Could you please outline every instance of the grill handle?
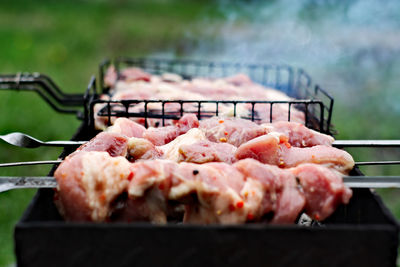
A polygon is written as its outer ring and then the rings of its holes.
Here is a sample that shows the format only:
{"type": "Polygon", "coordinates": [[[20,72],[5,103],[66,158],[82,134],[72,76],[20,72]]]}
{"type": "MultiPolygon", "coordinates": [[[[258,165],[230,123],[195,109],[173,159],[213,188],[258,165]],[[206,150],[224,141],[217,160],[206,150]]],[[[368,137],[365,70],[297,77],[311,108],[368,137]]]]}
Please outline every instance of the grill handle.
{"type": "Polygon", "coordinates": [[[78,118],[82,118],[82,113],[80,109],[84,104],[84,94],[70,94],[64,93],[56,83],[52,79],[45,75],[38,73],[18,73],[16,74],[12,74],[0,75],[0,90],[30,91],[35,92],[57,112],[72,114],[76,114],[78,118]]]}

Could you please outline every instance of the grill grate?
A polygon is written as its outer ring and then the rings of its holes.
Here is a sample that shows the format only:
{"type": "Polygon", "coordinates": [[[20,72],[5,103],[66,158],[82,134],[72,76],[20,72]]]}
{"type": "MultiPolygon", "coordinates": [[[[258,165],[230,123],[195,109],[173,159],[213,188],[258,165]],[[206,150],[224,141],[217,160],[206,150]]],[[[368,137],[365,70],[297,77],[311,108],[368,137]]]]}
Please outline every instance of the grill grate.
{"type": "MultiPolygon", "coordinates": [[[[185,79],[196,77],[218,78],[241,73],[247,74],[254,82],[277,89],[296,99],[291,101],[209,101],[187,100],[129,100],[115,101],[101,100],[96,97],[89,97],[86,108],[89,113],[86,117],[90,126],[94,128],[95,104],[105,104],[96,115],[102,117],[106,117],[109,123],[113,116],[143,118],[147,125],[147,118],[160,118],[163,126],[166,119],[178,119],[185,113],[194,113],[200,118],[210,117],[219,114],[218,107],[222,104],[233,106],[233,115],[237,116],[237,106],[246,104],[251,106],[249,115],[240,117],[254,121],[260,119],[255,110],[256,106],[269,111],[269,119],[271,123],[275,107],[284,105],[288,107],[288,121],[290,121],[293,108],[303,111],[305,115],[305,121],[307,126],[321,132],[330,134],[334,132],[331,126],[331,119],[334,99],[317,84],[312,91],[312,81],[309,75],[301,69],[295,71],[292,67],[285,65],[267,65],[255,64],[221,63],[187,60],[145,59],[119,58],[113,61],[107,60],[100,64],[99,84],[102,94],[109,94],[110,88],[105,85],[104,79],[107,68],[114,64],[119,78],[122,69],[128,67],[138,67],[152,74],[161,74],[167,72],[173,72],[179,74],[185,79]],[[130,112],[129,109],[135,105],[143,105],[144,109],[139,112],[130,112]],[[169,104],[179,104],[178,108],[171,112],[164,108],[169,104]],[[158,103],[160,108],[151,110],[147,108],[150,103],[158,103]],[[196,110],[188,110],[184,107],[188,104],[194,105],[196,110]],[[213,108],[203,109],[204,104],[213,104],[213,108]]],[[[97,95],[96,83],[91,83],[88,89],[88,95],[97,95]]]]}

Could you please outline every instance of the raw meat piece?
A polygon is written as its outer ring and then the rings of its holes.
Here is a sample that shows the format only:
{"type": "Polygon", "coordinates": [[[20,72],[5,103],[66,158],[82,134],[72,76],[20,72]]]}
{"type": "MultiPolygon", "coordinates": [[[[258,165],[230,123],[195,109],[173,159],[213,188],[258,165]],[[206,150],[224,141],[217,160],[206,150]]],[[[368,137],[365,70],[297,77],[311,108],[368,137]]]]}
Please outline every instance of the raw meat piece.
{"type": "Polygon", "coordinates": [[[287,168],[296,166],[302,163],[313,163],[323,165],[332,169],[334,169],[344,174],[348,174],[353,168],[355,164],[354,160],[350,154],[343,150],[332,147],[324,146],[315,146],[308,148],[298,148],[294,147],[290,148],[281,145],[282,149],[283,159],[283,167],[287,168]]]}
{"type": "Polygon", "coordinates": [[[258,136],[260,136],[266,133],[265,127],[260,126],[253,122],[248,120],[237,118],[222,118],[215,117],[200,121],[200,125],[199,127],[205,134],[210,141],[215,142],[225,142],[233,145],[237,147],[246,142],[258,136]]]}
{"type": "Polygon", "coordinates": [[[141,138],[146,130],[146,128],[139,124],[133,121],[126,118],[120,118],[116,119],[113,125],[106,130],[109,132],[119,133],[125,135],[125,136],[130,138],[131,137],[141,138]]]}
{"type": "Polygon", "coordinates": [[[224,78],[224,80],[231,84],[238,86],[240,86],[248,84],[252,84],[252,82],[250,78],[246,75],[242,73],[238,73],[238,74],[224,78]]]}
{"type": "Polygon", "coordinates": [[[114,87],[117,81],[118,77],[115,67],[112,64],[107,70],[104,77],[104,84],[109,87],[111,88],[114,87]]]}
{"type": "Polygon", "coordinates": [[[179,148],[179,152],[181,156],[179,160],[189,162],[201,164],[201,163],[212,162],[224,162],[230,164],[236,161],[234,154],[236,150],[235,146],[225,143],[217,143],[204,140],[205,141],[200,141],[193,144],[185,145],[181,145],[179,148]]]}
{"type": "Polygon", "coordinates": [[[179,133],[179,134],[183,134],[193,128],[198,128],[199,126],[199,120],[198,120],[196,115],[192,114],[184,114],[179,120],[176,126],[178,127],[179,133]]]}
{"type": "Polygon", "coordinates": [[[352,195],[352,191],[344,185],[341,175],[323,166],[315,164],[303,164],[291,169],[291,173],[295,174],[303,190],[306,200],[306,204],[305,208],[308,215],[314,219],[319,220],[324,220],[334,212],[338,205],[348,203],[352,195]]]}
{"type": "Polygon", "coordinates": [[[350,154],[342,150],[335,148],[321,145],[305,148],[291,147],[286,136],[273,132],[266,135],[261,136],[249,141],[238,148],[235,154],[237,159],[253,158],[258,160],[263,163],[274,165],[284,168],[294,167],[303,163],[318,163],[335,169],[346,174],[354,167],[354,161],[350,154]]]}
{"type": "Polygon", "coordinates": [[[278,196],[277,201],[277,207],[273,218],[271,222],[275,224],[290,223],[294,223],[297,218],[298,218],[306,203],[306,200],[304,196],[300,190],[299,192],[299,187],[296,181],[294,176],[285,171],[280,178],[282,179],[283,184],[283,188],[278,196]]]}
{"type": "Polygon", "coordinates": [[[177,137],[177,138],[165,145],[157,147],[164,153],[164,158],[167,159],[177,162],[181,161],[181,155],[179,151],[181,146],[184,145],[190,145],[198,142],[199,141],[206,140],[206,138],[203,132],[197,128],[192,128],[194,129],[190,129],[187,133],[177,137]]]}
{"type": "Polygon", "coordinates": [[[59,184],[59,190],[55,202],[67,220],[82,221],[149,221],[155,223],[166,223],[169,218],[183,218],[184,223],[208,224],[213,223],[231,224],[267,220],[272,223],[293,223],[303,209],[315,219],[324,220],[342,203],[347,204],[352,192],[344,186],[340,175],[334,171],[315,164],[302,164],[292,169],[282,169],[275,166],[263,164],[253,159],[244,159],[232,165],[224,163],[212,163],[198,164],[182,162],[178,163],[167,160],[147,160],[131,164],[124,157],[111,157],[107,152],[88,152],[82,151],[74,156],[68,156],[55,172],[55,176],[59,184]]]}
{"type": "Polygon", "coordinates": [[[139,138],[130,138],[128,142],[128,150],[129,160],[133,161],[142,160],[159,159],[163,157],[163,151],[161,150],[148,140],[147,139],[139,138]]]}
{"type": "Polygon", "coordinates": [[[159,146],[164,145],[170,142],[180,135],[185,133],[192,128],[196,128],[199,126],[199,122],[196,116],[192,114],[186,114],[181,117],[175,126],[168,126],[156,128],[151,127],[147,129],[143,135],[143,138],[147,139],[155,145],[159,146]]]}
{"type": "Polygon", "coordinates": [[[331,146],[334,140],[334,138],[328,135],[324,134],[318,132],[308,128],[300,123],[284,121],[280,121],[270,124],[262,124],[267,128],[267,132],[278,132],[283,134],[289,137],[288,141],[292,146],[299,147],[309,147],[317,145],[322,145],[331,146]]]}
{"type": "Polygon", "coordinates": [[[121,156],[126,156],[128,147],[128,139],[123,135],[118,133],[108,132],[102,132],[98,134],[87,143],[79,147],[75,152],[71,154],[71,156],[84,151],[104,151],[109,153],[112,157],[121,156]]]}
{"type": "Polygon", "coordinates": [[[175,126],[164,126],[166,127],[161,127],[155,128],[151,127],[146,130],[143,136],[143,138],[147,139],[148,140],[155,145],[159,146],[164,145],[170,142],[179,136],[179,131],[177,127],[175,126]]]}
{"type": "MultiPolygon", "coordinates": [[[[263,164],[253,159],[243,159],[232,165],[237,168],[240,172],[246,176],[247,180],[252,179],[256,180],[261,183],[262,193],[262,200],[258,209],[253,214],[254,220],[259,221],[267,214],[273,214],[271,223],[294,223],[297,218],[304,207],[305,203],[305,199],[303,195],[299,190],[294,175],[287,170],[284,170],[272,165],[263,164]]],[[[246,191],[246,195],[250,195],[255,194],[251,191],[246,191]]]]}
{"type": "Polygon", "coordinates": [[[247,207],[243,200],[240,196],[240,192],[244,185],[244,176],[232,166],[224,163],[210,163],[201,165],[183,162],[179,164],[179,175],[175,175],[170,193],[170,199],[178,200],[183,199],[188,203],[185,207],[184,223],[207,224],[214,223],[231,224],[242,223],[246,221],[247,215],[247,207]],[[194,195],[195,197],[189,198],[194,195]]]}
{"type": "Polygon", "coordinates": [[[58,183],[58,191],[56,195],[56,203],[61,213],[67,220],[76,221],[94,221],[99,222],[107,220],[111,212],[110,207],[110,203],[127,188],[129,181],[129,177],[133,176],[131,170],[131,164],[123,157],[111,157],[107,152],[87,152],[81,151],[75,155],[67,157],[60,165],[57,169],[54,175],[58,183]]]}
{"type": "Polygon", "coordinates": [[[263,163],[268,164],[279,166],[282,161],[282,157],[283,157],[280,144],[282,143],[287,144],[287,137],[278,133],[272,133],[274,132],[255,138],[239,146],[235,154],[235,157],[240,160],[240,159],[251,158],[255,159],[263,163]]]}
{"type": "Polygon", "coordinates": [[[120,79],[124,80],[128,82],[137,81],[144,81],[149,82],[151,79],[151,74],[148,73],[143,71],[142,69],[138,68],[130,67],[132,68],[127,68],[121,71],[120,78],[120,79]]]}
{"type": "MultiPolygon", "coordinates": [[[[238,100],[249,101],[253,100],[257,101],[261,100],[272,101],[288,101],[293,100],[282,92],[254,83],[246,74],[238,74],[230,77],[214,79],[202,78],[195,78],[191,80],[182,80],[182,77],[176,74],[150,75],[136,68],[130,68],[123,70],[119,81],[115,81],[116,77],[115,73],[111,67],[105,78],[108,84],[115,84],[110,92],[114,92],[112,100],[136,99],[163,100],[238,100]]],[[[270,104],[258,104],[254,107],[255,115],[259,122],[269,122],[271,117],[273,122],[280,120],[288,121],[289,112],[289,104],[275,104],[270,115],[270,104]]],[[[305,118],[304,113],[292,106],[290,112],[290,120],[297,122],[304,123],[305,118]]],[[[169,103],[164,106],[166,112],[170,114],[180,114],[180,105],[176,103],[169,103]]],[[[216,108],[215,104],[207,103],[203,103],[201,108],[201,113],[207,115],[214,114],[216,108]]],[[[218,107],[218,114],[232,114],[233,109],[231,105],[221,103],[218,107]]],[[[155,112],[161,114],[162,107],[160,103],[149,103],[148,107],[148,111],[155,112]]],[[[246,116],[252,111],[252,105],[242,105],[240,109],[236,114],[246,116]]],[[[129,107],[129,112],[139,113],[144,111],[144,104],[140,104],[129,107]]],[[[188,103],[184,108],[185,112],[191,110],[195,113],[198,108],[197,103],[188,103]]],[[[96,127],[104,127],[104,118],[96,117],[96,127]]],[[[155,126],[160,123],[160,119],[148,119],[147,123],[151,126],[155,126]]],[[[166,125],[172,124],[173,120],[165,120],[166,125]]],[[[138,118],[134,120],[139,122],[138,118]]]]}
{"type": "Polygon", "coordinates": [[[169,215],[173,215],[175,211],[174,206],[170,206],[168,203],[168,196],[171,186],[173,175],[178,166],[176,163],[163,160],[155,160],[151,161],[144,161],[132,164],[132,169],[134,176],[131,181],[128,188],[128,203],[120,216],[125,220],[144,221],[149,221],[155,223],[166,223],[169,215]]]}

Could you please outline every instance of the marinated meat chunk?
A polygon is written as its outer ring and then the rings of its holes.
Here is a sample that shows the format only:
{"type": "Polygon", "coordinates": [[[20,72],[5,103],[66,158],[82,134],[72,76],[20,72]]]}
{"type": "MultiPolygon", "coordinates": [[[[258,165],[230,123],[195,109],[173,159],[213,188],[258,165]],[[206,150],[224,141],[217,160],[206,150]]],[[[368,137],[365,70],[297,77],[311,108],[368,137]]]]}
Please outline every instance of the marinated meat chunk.
{"type": "Polygon", "coordinates": [[[120,118],[116,119],[113,125],[107,129],[107,132],[111,132],[118,133],[122,134],[129,138],[134,137],[139,138],[143,137],[143,135],[146,130],[146,128],[139,124],[133,121],[126,118],[120,118]]]}
{"type": "Polygon", "coordinates": [[[148,73],[139,68],[138,68],[130,67],[132,68],[127,68],[121,71],[120,78],[128,82],[137,81],[141,81],[150,82],[151,78],[151,74],[148,73]]]}
{"type": "Polygon", "coordinates": [[[155,128],[152,127],[148,128],[142,137],[148,140],[155,145],[159,146],[164,145],[170,142],[179,136],[179,131],[177,127],[175,126],[167,126],[163,127],[155,128]]]}
{"type": "Polygon", "coordinates": [[[199,122],[196,116],[192,114],[185,114],[176,124],[175,126],[168,126],[156,128],[150,127],[152,128],[147,129],[143,135],[143,138],[147,139],[155,145],[159,146],[167,144],[179,136],[185,133],[193,128],[198,128],[199,122]]]}
{"type": "Polygon", "coordinates": [[[183,134],[189,131],[190,129],[199,127],[199,121],[196,115],[192,114],[184,114],[179,120],[176,125],[179,131],[179,134],[183,134]]]}
{"type": "Polygon", "coordinates": [[[206,138],[203,132],[197,128],[192,128],[194,129],[191,129],[186,133],[178,137],[174,140],[165,145],[157,147],[164,153],[164,158],[170,160],[177,162],[181,161],[181,158],[180,147],[184,145],[191,145],[196,143],[199,141],[206,140],[206,138]]]}
{"type": "Polygon", "coordinates": [[[265,127],[260,126],[253,122],[248,120],[237,118],[224,118],[212,117],[214,118],[207,119],[200,121],[199,129],[203,130],[209,141],[215,142],[225,142],[233,145],[237,147],[246,142],[259,136],[264,135],[266,131],[265,127]]]}
{"type": "Polygon", "coordinates": [[[159,159],[163,157],[163,151],[157,147],[152,143],[149,140],[141,138],[130,138],[128,142],[128,153],[129,157],[128,158],[132,161],[142,160],[159,159]]]}
{"type": "Polygon", "coordinates": [[[107,132],[102,132],[98,134],[87,143],[79,147],[72,155],[74,155],[83,151],[103,151],[108,152],[111,156],[115,157],[117,156],[121,156],[125,157],[127,154],[128,143],[128,139],[126,136],[119,133],[107,132]]]}
{"type": "Polygon", "coordinates": [[[283,167],[288,168],[296,166],[303,163],[313,163],[322,165],[338,171],[344,174],[348,174],[353,168],[355,164],[354,160],[350,154],[343,150],[332,147],[324,146],[320,146],[320,145],[307,148],[299,148],[293,147],[289,148],[281,145],[283,157],[283,162],[278,163],[283,167]]]}
{"type": "MultiPolygon", "coordinates": [[[[293,100],[282,92],[275,89],[269,88],[253,82],[246,74],[239,74],[229,77],[213,79],[205,78],[194,78],[191,80],[183,80],[179,75],[168,73],[161,75],[151,75],[137,68],[128,68],[122,71],[118,81],[115,69],[110,66],[105,78],[105,83],[111,87],[111,92],[115,92],[111,100],[141,99],[158,100],[246,100],[288,101],[293,100]]],[[[240,116],[240,114],[247,116],[253,111],[260,122],[287,120],[289,116],[289,108],[288,104],[275,104],[272,110],[270,104],[257,104],[253,109],[252,105],[246,105],[246,111],[241,110],[237,110],[236,114],[240,116]]],[[[201,113],[208,113],[213,112],[217,107],[211,103],[204,103],[199,108],[196,103],[185,103],[184,111],[201,109],[201,113]]],[[[290,120],[293,121],[303,123],[305,118],[304,113],[291,106],[290,111],[290,120]]],[[[163,110],[171,114],[181,112],[181,106],[177,103],[166,103],[163,110]]],[[[218,107],[218,114],[233,115],[232,105],[221,103],[218,107]]],[[[147,107],[147,111],[161,113],[162,107],[161,103],[149,103],[147,107]]],[[[134,105],[129,108],[129,112],[144,112],[144,105],[134,105]]],[[[160,122],[160,119],[148,119],[147,123],[153,127],[160,122]]],[[[101,117],[96,117],[96,125],[101,127],[103,123],[101,117]]],[[[173,120],[166,120],[167,125],[173,124],[173,120]]]]}
{"type": "Polygon", "coordinates": [[[240,146],[235,153],[237,159],[253,158],[263,163],[274,165],[284,168],[294,167],[303,163],[316,163],[331,167],[343,173],[348,173],[354,166],[354,161],[350,154],[342,150],[335,148],[321,145],[305,148],[292,147],[288,142],[287,136],[277,133],[269,133],[269,134],[258,137],[240,146]]]}
{"type": "Polygon", "coordinates": [[[230,224],[265,221],[278,224],[293,223],[303,209],[316,220],[323,220],[332,214],[338,205],[348,203],[351,196],[351,190],[345,187],[339,173],[317,164],[302,164],[290,169],[282,169],[276,166],[261,163],[253,159],[240,160],[233,165],[215,162],[200,164],[182,162],[178,163],[167,160],[148,160],[130,163],[124,157],[112,157],[106,152],[82,152],[67,158],[56,171],[55,176],[59,184],[56,203],[60,211],[67,220],[82,221],[146,221],[163,224],[172,219],[183,218],[183,223],[208,224],[213,223],[230,224]]]}
{"type": "Polygon", "coordinates": [[[324,220],[334,212],[339,204],[348,204],[353,192],[343,184],[342,177],[338,173],[327,168],[316,164],[302,164],[290,170],[298,179],[304,193],[306,200],[306,204],[305,208],[308,215],[314,219],[319,220],[324,220]]]}
{"type": "Polygon", "coordinates": [[[231,224],[242,223],[246,221],[247,215],[247,208],[243,200],[239,194],[244,185],[244,176],[232,166],[224,163],[210,163],[201,165],[183,162],[179,164],[179,174],[174,177],[173,184],[170,193],[170,198],[178,201],[182,199],[187,203],[185,206],[185,212],[183,220],[184,223],[206,224],[214,223],[231,224]]]}
{"type": "Polygon", "coordinates": [[[271,124],[262,124],[267,128],[267,132],[277,132],[281,133],[285,135],[289,138],[288,142],[293,146],[298,147],[309,147],[317,145],[322,145],[331,146],[334,140],[334,138],[328,135],[320,133],[309,128],[300,123],[294,122],[283,121],[279,121],[271,124]]]}
{"type": "Polygon", "coordinates": [[[129,183],[129,179],[133,176],[130,163],[123,157],[111,157],[107,152],[89,152],[83,151],[73,156],[67,157],[60,165],[57,169],[54,175],[58,183],[58,190],[56,203],[61,213],[67,220],[76,221],[92,221],[99,222],[108,220],[111,213],[110,207],[110,203],[126,190],[129,183]]]}
{"type": "MultiPolygon", "coordinates": [[[[271,223],[294,223],[296,219],[304,208],[305,202],[305,198],[299,189],[294,176],[291,172],[281,169],[276,166],[261,163],[253,159],[243,159],[234,164],[234,165],[240,172],[246,176],[247,180],[253,179],[261,183],[262,193],[262,200],[258,209],[253,215],[254,219],[259,221],[266,215],[271,214],[272,216],[271,223]]],[[[246,195],[253,194],[255,193],[253,192],[246,191],[246,195]]]]}
{"type": "Polygon", "coordinates": [[[166,223],[169,215],[173,215],[175,212],[175,207],[168,204],[168,196],[171,186],[173,174],[177,168],[177,164],[173,162],[162,160],[154,160],[152,161],[144,161],[132,164],[132,170],[134,175],[129,184],[128,191],[128,203],[122,211],[120,216],[126,220],[138,221],[149,221],[155,223],[166,223]]]}
{"type": "Polygon", "coordinates": [[[207,140],[203,140],[192,144],[181,145],[179,148],[179,152],[181,156],[179,160],[189,162],[195,163],[218,162],[224,162],[230,164],[236,161],[234,154],[237,148],[235,146],[225,143],[217,143],[211,142],[207,140]]]}
{"type": "Polygon", "coordinates": [[[301,212],[306,204],[306,199],[304,195],[300,190],[295,178],[290,172],[284,171],[280,177],[282,181],[283,185],[282,191],[280,193],[277,198],[277,206],[271,223],[277,224],[281,224],[294,223],[299,216],[301,212]]]}

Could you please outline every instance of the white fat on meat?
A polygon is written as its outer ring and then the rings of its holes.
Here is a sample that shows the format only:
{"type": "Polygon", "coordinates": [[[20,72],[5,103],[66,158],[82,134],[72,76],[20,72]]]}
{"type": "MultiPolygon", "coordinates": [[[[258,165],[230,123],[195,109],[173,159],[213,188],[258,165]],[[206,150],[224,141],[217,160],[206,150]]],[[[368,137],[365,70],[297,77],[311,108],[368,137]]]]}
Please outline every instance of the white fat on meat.
{"type": "Polygon", "coordinates": [[[141,160],[159,159],[163,157],[163,151],[161,150],[148,140],[143,138],[136,138],[132,137],[134,138],[129,138],[128,143],[128,154],[130,159],[134,161],[141,160]]]}
{"type": "Polygon", "coordinates": [[[188,202],[185,206],[184,223],[205,224],[215,223],[230,224],[242,223],[246,221],[247,215],[247,208],[240,194],[245,182],[243,175],[232,166],[224,163],[210,163],[201,165],[190,163],[179,163],[179,175],[174,177],[174,181],[170,193],[170,198],[178,200],[184,199],[188,202]],[[195,195],[195,199],[190,199],[190,195],[195,195]],[[188,196],[190,200],[187,200],[188,196]]]}
{"type": "Polygon", "coordinates": [[[267,132],[272,132],[272,131],[281,133],[285,135],[289,138],[288,142],[293,146],[298,147],[309,147],[317,145],[322,145],[331,146],[334,141],[334,137],[324,134],[320,133],[307,127],[300,123],[294,122],[282,121],[277,122],[262,124],[261,126],[265,127],[267,132]]]}
{"type": "Polygon", "coordinates": [[[177,138],[165,145],[157,147],[162,151],[163,151],[164,157],[164,158],[172,161],[179,162],[180,160],[181,155],[179,151],[180,146],[185,145],[191,145],[199,141],[203,140],[207,140],[207,139],[204,133],[200,129],[196,128],[192,128],[185,134],[178,136],[177,138]]]}
{"type": "Polygon", "coordinates": [[[123,157],[112,157],[106,152],[87,152],[83,151],[71,157],[67,157],[60,165],[57,169],[54,175],[58,183],[58,200],[56,202],[67,220],[80,221],[90,221],[101,222],[107,220],[110,215],[110,203],[118,196],[125,191],[129,183],[129,178],[133,176],[131,169],[131,164],[123,157]]]}

